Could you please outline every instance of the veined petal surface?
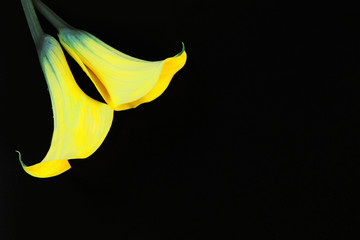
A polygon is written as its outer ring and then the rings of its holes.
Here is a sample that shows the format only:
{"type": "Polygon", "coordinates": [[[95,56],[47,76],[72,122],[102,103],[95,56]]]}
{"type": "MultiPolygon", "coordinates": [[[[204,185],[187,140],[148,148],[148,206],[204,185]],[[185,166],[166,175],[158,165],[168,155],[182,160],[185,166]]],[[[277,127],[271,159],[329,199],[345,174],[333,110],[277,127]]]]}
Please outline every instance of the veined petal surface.
{"type": "Polygon", "coordinates": [[[106,102],[115,110],[125,110],[153,100],[162,94],[166,89],[175,73],[183,67],[186,61],[187,56],[183,46],[182,51],[174,57],[159,61],[147,61],[132,57],[121,52],[111,47],[89,33],[81,30],[66,28],[59,29],[59,38],[61,43],[69,54],[74,58],[90,78],[106,102]]]}
{"type": "Polygon", "coordinates": [[[54,129],[50,148],[45,157],[40,163],[31,166],[27,166],[20,160],[23,167],[26,172],[33,176],[42,178],[55,176],[69,169],[70,165],[68,159],[86,158],[96,151],[104,140],[111,126],[113,118],[113,109],[106,104],[96,101],[85,94],[78,86],[70,70],[60,45],[52,36],[46,36],[43,43],[39,56],[40,61],[48,86],[53,110],[54,122],[54,129]]]}

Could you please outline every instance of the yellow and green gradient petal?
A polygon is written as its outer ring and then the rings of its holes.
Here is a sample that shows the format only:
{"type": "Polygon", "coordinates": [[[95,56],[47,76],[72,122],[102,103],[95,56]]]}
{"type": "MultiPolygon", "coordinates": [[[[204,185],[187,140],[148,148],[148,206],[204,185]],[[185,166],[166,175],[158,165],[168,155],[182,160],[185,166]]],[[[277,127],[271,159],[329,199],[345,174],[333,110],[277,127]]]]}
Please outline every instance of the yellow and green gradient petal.
{"type": "Polygon", "coordinates": [[[55,176],[69,169],[70,165],[67,159],[86,158],[96,151],[104,140],[111,126],[113,118],[113,110],[107,105],[91,98],[84,93],[76,83],[71,72],[61,48],[60,44],[51,36],[46,36],[43,45],[39,58],[48,86],[52,104],[54,119],[54,129],[50,148],[45,157],[41,162],[32,166],[27,166],[20,160],[25,171],[29,174],[36,177],[50,177],[55,176]]]}
{"type": "Polygon", "coordinates": [[[32,166],[26,166],[21,159],[20,154],[20,161],[23,168],[27,173],[35,177],[43,178],[56,176],[70,169],[69,159],[86,158],[96,151],[104,140],[111,126],[113,118],[113,110],[108,105],[95,100],[86,95],[77,84],[70,70],[60,45],[56,39],[44,33],[38,23],[34,12],[30,0],[22,0],[23,5],[31,31],[34,40],[37,47],[40,62],[49,90],[53,110],[54,126],[53,134],[50,147],[46,155],[42,161],[32,166]]]}
{"type": "Polygon", "coordinates": [[[77,62],[92,81],[106,102],[115,110],[124,110],[134,108],[143,103],[149,102],[160,96],[166,89],[174,76],[185,64],[187,57],[184,46],[184,43],[180,53],[175,56],[159,61],[147,61],[132,57],[113,48],[88,32],[74,28],[65,22],[43,3],[38,0],[34,0],[34,3],[37,8],[58,30],[58,36],[61,43],[65,49],[77,62]]]}

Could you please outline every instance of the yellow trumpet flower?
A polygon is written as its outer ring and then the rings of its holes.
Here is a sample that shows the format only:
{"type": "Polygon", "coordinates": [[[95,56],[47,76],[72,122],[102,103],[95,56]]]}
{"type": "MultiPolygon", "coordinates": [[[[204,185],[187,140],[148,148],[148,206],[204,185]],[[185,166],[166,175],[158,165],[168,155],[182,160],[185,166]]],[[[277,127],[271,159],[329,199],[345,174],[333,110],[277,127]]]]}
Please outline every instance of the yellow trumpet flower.
{"type": "Polygon", "coordinates": [[[115,110],[125,110],[130,108],[134,108],[143,103],[151,101],[160,96],[168,86],[174,74],[184,66],[187,56],[184,47],[180,53],[173,57],[160,61],[147,61],[135,58],[125,54],[111,47],[96,37],[87,32],[73,28],[59,17],[43,3],[38,0],[34,0],[34,5],[59,31],[58,36],[61,43],[69,54],[75,59],[92,81],[106,102],[115,110]]]}
{"type": "Polygon", "coordinates": [[[68,159],[85,158],[94,153],[104,140],[111,126],[113,118],[113,110],[108,105],[95,100],[85,94],[76,83],[68,65],[60,45],[55,38],[43,33],[35,14],[30,0],[22,0],[22,2],[32,35],[38,50],[39,60],[46,79],[52,103],[54,122],[54,129],[50,148],[44,158],[40,163],[31,166],[27,166],[22,162],[20,154],[20,161],[25,171],[32,176],[42,178],[50,177],[58,175],[71,168],[68,159]]]}

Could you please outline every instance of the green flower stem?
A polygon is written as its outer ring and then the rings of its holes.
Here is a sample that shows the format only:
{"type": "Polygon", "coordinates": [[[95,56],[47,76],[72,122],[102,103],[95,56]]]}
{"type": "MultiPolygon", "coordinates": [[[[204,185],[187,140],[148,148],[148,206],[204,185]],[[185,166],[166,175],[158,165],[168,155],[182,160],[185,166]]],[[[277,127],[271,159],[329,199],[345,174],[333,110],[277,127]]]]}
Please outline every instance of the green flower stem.
{"type": "Polygon", "coordinates": [[[56,28],[59,30],[62,28],[72,28],[71,26],[62,19],[55,13],[46,5],[41,1],[39,0],[33,0],[34,5],[37,10],[56,28]]]}
{"type": "Polygon", "coordinates": [[[33,4],[31,0],[21,0],[21,1],[25,14],[31,34],[36,46],[39,46],[44,38],[45,34],[42,29],[36,14],[34,8],[33,4]]]}

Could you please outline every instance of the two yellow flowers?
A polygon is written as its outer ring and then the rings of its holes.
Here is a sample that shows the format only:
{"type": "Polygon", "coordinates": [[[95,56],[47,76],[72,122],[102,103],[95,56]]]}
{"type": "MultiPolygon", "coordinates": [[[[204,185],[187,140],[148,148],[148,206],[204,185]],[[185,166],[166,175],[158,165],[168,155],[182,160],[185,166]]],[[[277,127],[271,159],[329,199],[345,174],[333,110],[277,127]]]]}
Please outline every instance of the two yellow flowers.
{"type": "Polygon", "coordinates": [[[39,163],[28,167],[19,159],[25,171],[32,176],[43,178],[59,175],[70,168],[69,159],[86,158],[96,151],[104,140],[112,124],[114,110],[123,110],[134,108],[143,103],[150,102],[162,94],[166,89],[175,73],[183,67],[186,61],[186,54],[183,47],[182,51],[175,56],[161,61],[149,62],[129,56],[109,46],[91,34],[74,28],[62,20],[43,3],[38,0],[21,0],[31,33],[37,47],[39,58],[48,86],[52,104],[54,120],[54,130],[50,148],[44,159],[39,163]],[[104,99],[107,104],[102,103],[89,97],[79,88],[72,74],[60,45],[56,39],[43,32],[36,16],[33,4],[59,31],[58,36],[63,47],[77,62],[92,81],[104,99]]]}

